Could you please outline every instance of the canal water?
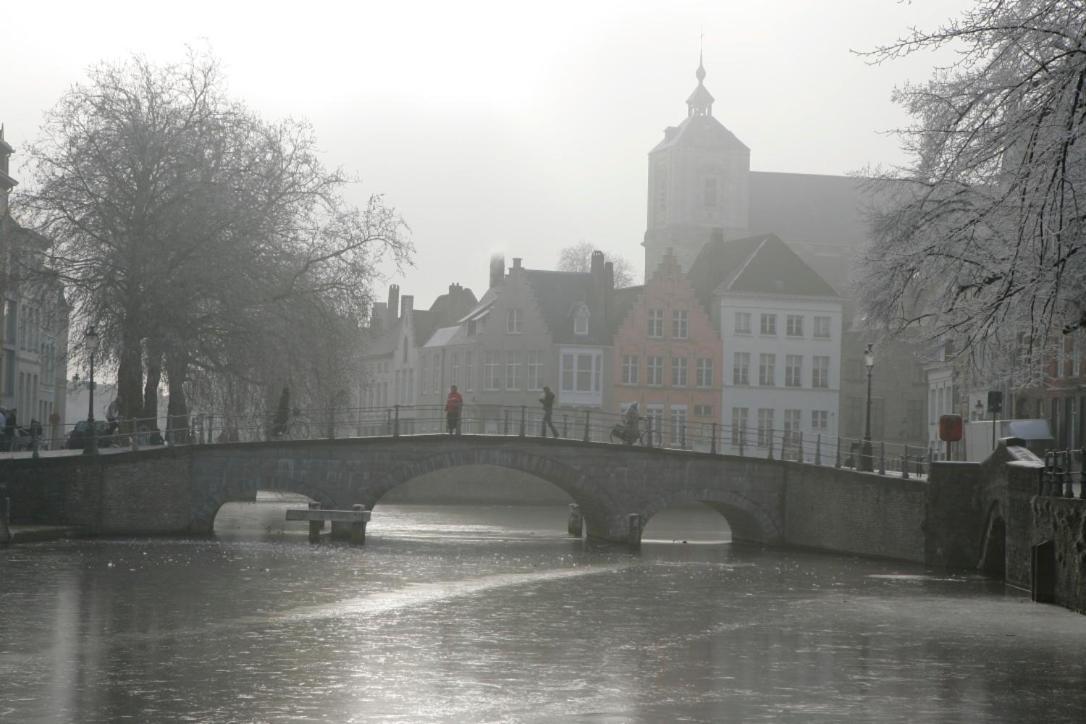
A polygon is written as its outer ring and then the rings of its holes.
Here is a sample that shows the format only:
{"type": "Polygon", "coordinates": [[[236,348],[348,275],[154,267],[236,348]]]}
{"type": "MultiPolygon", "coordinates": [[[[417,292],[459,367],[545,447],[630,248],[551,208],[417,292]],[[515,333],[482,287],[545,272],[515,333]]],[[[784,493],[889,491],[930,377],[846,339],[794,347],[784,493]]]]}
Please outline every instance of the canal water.
{"type": "Polygon", "coordinates": [[[0,550],[0,721],[28,722],[1086,722],[1086,616],[1035,603],[980,577],[939,573],[895,562],[732,547],[720,517],[708,510],[667,511],[651,521],[640,553],[591,546],[565,537],[566,507],[378,506],[365,548],[336,544],[308,545],[303,528],[284,529],[281,500],[223,509],[214,540],[101,540],[19,545],[0,550]]]}

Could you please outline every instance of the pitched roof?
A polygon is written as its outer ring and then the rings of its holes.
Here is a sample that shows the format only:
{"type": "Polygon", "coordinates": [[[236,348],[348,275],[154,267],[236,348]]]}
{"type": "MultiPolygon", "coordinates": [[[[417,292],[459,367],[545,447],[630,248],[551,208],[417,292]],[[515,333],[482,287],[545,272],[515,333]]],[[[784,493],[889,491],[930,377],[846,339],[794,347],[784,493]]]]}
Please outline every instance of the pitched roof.
{"type": "Polygon", "coordinates": [[[732,145],[737,144],[743,148],[749,150],[737,137],[714,117],[710,115],[691,115],[676,127],[670,127],[665,130],[665,138],[651,150],[650,154],[678,145],[716,148],[723,144],[732,145]]]}
{"type": "Polygon", "coordinates": [[[599,308],[598,301],[593,294],[593,275],[589,273],[523,269],[533,290],[540,312],[550,332],[553,341],[558,342],[600,345],[610,345],[610,335],[604,310],[599,308]],[[575,335],[573,326],[574,314],[582,303],[589,308],[589,335],[575,335]]]}
{"type": "Polygon", "coordinates": [[[838,293],[784,242],[773,233],[730,241],[714,240],[705,245],[692,266],[690,278],[700,301],[708,307],[712,296],[730,292],[740,292],[795,296],[817,296],[838,298],[838,293]]]}

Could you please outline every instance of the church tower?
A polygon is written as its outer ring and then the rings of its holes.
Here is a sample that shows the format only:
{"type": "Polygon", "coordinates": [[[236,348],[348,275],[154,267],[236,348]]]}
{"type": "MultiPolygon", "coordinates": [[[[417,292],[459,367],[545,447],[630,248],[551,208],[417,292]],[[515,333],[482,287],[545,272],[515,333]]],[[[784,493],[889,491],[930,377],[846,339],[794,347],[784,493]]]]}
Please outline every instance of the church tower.
{"type": "Polygon", "coordinates": [[[712,115],[713,97],[704,85],[706,72],[700,56],[696,76],[698,84],[687,100],[688,116],[680,125],[666,128],[664,138],[649,154],[647,229],[644,237],[646,278],[651,276],[669,248],[673,249],[683,271],[687,271],[704,244],[717,236],[740,238],[747,235],[749,198],[749,149],[712,115]]]}

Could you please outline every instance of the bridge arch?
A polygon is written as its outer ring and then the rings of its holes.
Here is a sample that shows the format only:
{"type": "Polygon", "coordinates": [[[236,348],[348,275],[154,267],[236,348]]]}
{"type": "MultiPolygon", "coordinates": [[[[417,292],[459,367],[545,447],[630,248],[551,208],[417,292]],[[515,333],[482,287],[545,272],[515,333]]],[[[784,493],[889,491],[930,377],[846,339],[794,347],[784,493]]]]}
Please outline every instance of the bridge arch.
{"type": "Polygon", "coordinates": [[[778,519],[756,501],[735,491],[723,490],[701,489],[679,491],[657,498],[642,513],[643,518],[642,525],[646,525],[651,518],[661,511],[674,506],[686,504],[701,503],[716,511],[725,518],[732,532],[733,541],[765,543],[777,542],[784,539],[784,532],[778,519]]]}

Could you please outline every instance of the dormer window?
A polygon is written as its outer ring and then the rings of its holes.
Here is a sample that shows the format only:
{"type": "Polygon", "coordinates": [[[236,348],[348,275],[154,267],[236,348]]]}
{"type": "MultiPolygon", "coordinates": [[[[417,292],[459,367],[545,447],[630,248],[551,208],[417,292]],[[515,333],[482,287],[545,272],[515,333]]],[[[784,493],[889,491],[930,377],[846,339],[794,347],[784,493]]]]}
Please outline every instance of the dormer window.
{"type": "Polygon", "coordinates": [[[522,330],[521,323],[521,310],[516,308],[507,309],[507,333],[512,334],[520,334],[522,330]]]}
{"type": "Polygon", "coordinates": [[[586,305],[581,304],[574,313],[574,333],[580,336],[584,336],[588,335],[589,329],[589,312],[586,305]]]}

